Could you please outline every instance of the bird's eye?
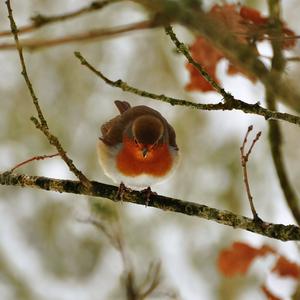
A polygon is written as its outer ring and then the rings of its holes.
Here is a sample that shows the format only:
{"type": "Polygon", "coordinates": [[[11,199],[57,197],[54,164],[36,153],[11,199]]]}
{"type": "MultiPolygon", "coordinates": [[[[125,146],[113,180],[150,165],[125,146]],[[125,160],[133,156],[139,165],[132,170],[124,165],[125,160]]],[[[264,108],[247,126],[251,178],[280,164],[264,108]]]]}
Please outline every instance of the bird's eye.
{"type": "Polygon", "coordinates": [[[138,142],[135,138],[134,141],[137,146],[138,144],[138,142]]]}

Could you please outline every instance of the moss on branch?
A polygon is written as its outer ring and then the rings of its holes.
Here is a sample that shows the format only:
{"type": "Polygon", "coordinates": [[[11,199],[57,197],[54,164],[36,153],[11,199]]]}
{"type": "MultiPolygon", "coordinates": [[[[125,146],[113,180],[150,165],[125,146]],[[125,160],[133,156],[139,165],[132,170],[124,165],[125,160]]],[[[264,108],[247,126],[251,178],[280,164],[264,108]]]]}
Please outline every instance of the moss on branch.
{"type": "MultiPolygon", "coordinates": [[[[224,210],[221,210],[192,202],[184,201],[177,199],[160,195],[151,194],[148,206],[153,207],[167,211],[180,213],[186,215],[193,216],[217,222],[217,223],[245,230],[271,238],[284,241],[296,240],[300,240],[300,228],[294,225],[275,224],[266,222],[256,222],[252,219],[224,210]]],[[[70,180],[56,179],[39,176],[30,176],[22,174],[15,174],[10,172],[0,173],[0,185],[13,186],[28,187],[40,189],[48,191],[54,191],[62,193],[69,193],[85,195],[89,196],[106,198],[116,202],[119,202],[116,198],[118,191],[118,187],[93,181],[91,181],[91,187],[88,191],[82,182],[70,180]]],[[[144,192],[134,191],[125,191],[122,200],[128,202],[144,206],[147,201],[147,197],[144,192]]]]}

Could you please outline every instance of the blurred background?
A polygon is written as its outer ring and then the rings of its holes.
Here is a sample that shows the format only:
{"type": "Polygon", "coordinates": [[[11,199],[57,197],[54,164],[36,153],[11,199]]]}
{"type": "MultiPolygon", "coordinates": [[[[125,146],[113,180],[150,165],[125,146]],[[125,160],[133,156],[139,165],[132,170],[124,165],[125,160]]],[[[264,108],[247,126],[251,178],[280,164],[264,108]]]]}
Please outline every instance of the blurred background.
{"type": "MultiPolygon", "coordinates": [[[[218,252],[236,241],[242,241],[256,247],[266,244],[271,245],[292,261],[300,262],[298,245],[294,242],[280,242],[244,231],[220,225],[213,222],[141,206],[69,194],[61,194],[33,189],[1,186],[0,199],[0,300],[33,300],[37,299],[74,300],[126,299],[126,267],[120,253],[103,231],[84,221],[95,214],[108,231],[116,232],[122,243],[137,285],[141,285],[153,263],[160,262],[159,287],[146,299],[243,299],[267,299],[259,287],[266,281],[276,295],[289,300],[296,282],[267,274],[274,258],[268,257],[257,260],[245,277],[226,278],[217,269],[218,252]]],[[[57,136],[78,168],[90,179],[112,184],[98,165],[95,147],[101,124],[115,115],[117,111],[113,103],[115,99],[125,100],[134,105],[145,104],[160,111],[175,128],[182,157],[176,173],[166,182],[153,188],[157,193],[230,211],[250,217],[251,213],[244,188],[239,148],[248,126],[253,123],[255,132],[262,130],[262,137],[256,145],[249,161],[249,173],[251,188],[258,214],[266,221],[287,224],[294,223],[279,186],[273,165],[268,142],[268,124],[263,118],[236,112],[205,112],[182,107],[175,107],[150,99],[138,97],[107,85],[79,63],[73,53],[78,50],[93,65],[113,80],[122,79],[132,86],[152,92],[203,103],[221,101],[220,96],[215,93],[187,93],[184,88],[188,81],[185,59],[177,53],[162,28],[132,32],[121,36],[90,42],[80,42],[24,53],[28,71],[45,116],[53,134],[57,136]]],[[[56,151],[30,121],[30,117],[36,114],[28,91],[21,74],[19,59],[15,50],[0,51],[0,171],[8,170],[18,163],[36,155],[52,154],[56,151]]],[[[139,6],[129,2],[111,4],[101,10],[66,22],[49,25],[21,37],[46,38],[81,32],[91,29],[112,27],[146,19],[148,14],[139,6]]],[[[82,8],[88,2],[77,0],[11,1],[17,26],[29,24],[31,16],[39,13],[49,15],[60,14],[82,8]]],[[[260,83],[254,84],[242,76],[230,76],[226,75],[227,60],[222,60],[218,66],[217,73],[225,89],[238,98],[251,103],[259,101],[264,105],[264,90],[260,83]]],[[[299,154],[300,132],[296,126],[281,123],[284,137],[284,154],[291,181],[299,193],[299,154]]],[[[53,158],[27,164],[15,172],[58,178],[75,179],[60,158],[53,158]]],[[[283,20],[299,35],[299,0],[283,1],[283,20]]],[[[298,62],[288,63],[286,76],[297,85],[300,71],[298,62]]],[[[0,5],[0,31],[10,29],[4,0],[0,5]]],[[[194,37],[181,26],[174,26],[182,42],[191,43],[194,37]]],[[[266,1],[239,1],[243,4],[252,6],[267,14],[266,1]]],[[[271,56],[271,47],[266,41],[259,45],[262,54],[271,56]]],[[[286,55],[300,56],[299,44],[286,55]]],[[[206,7],[223,2],[206,0],[206,7]]],[[[1,39],[0,43],[14,41],[10,37],[1,39]]],[[[280,105],[280,111],[290,111],[287,107],[280,105]]]]}

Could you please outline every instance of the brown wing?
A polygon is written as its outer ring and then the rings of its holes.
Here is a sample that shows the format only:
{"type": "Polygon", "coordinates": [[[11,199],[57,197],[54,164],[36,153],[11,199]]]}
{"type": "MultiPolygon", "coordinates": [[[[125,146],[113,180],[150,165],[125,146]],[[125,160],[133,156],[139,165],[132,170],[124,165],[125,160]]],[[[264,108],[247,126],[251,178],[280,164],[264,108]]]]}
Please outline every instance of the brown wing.
{"type": "Polygon", "coordinates": [[[102,125],[100,129],[101,129],[102,136],[104,137],[108,135],[111,129],[111,128],[118,119],[120,117],[118,116],[114,118],[107,122],[102,125]]]}
{"type": "MultiPolygon", "coordinates": [[[[120,116],[117,116],[102,125],[100,129],[101,129],[102,137],[99,138],[105,143],[110,145],[113,144],[113,138],[111,133],[111,128],[115,126],[115,124],[117,124],[120,118],[120,116]]],[[[131,108],[130,104],[128,102],[124,101],[116,100],[114,102],[118,109],[120,113],[121,114],[122,114],[127,110],[131,108]]]]}

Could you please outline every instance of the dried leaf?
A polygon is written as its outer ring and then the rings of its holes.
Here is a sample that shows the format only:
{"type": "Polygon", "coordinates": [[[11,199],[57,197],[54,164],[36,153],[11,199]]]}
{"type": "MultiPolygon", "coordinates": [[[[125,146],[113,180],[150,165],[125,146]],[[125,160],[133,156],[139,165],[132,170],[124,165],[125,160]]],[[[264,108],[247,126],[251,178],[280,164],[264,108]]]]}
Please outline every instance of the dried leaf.
{"type": "Polygon", "coordinates": [[[241,15],[240,16],[239,8],[240,7],[235,4],[225,4],[221,6],[219,5],[214,5],[211,9],[210,13],[209,13],[211,17],[215,18],[220,21],[224,24],[224,28],[227,31],[234,33],[238,33],[236,36],[238,40],[242,43],[247,43],[247,37],[248,29],[246,25],[245,26],[244,21],[241,15]]]}
{"type": "Polygon", "coordinates": [[[292,277],[298,279],[300,276],[300,266],[297,264],[290,261],[286,258],[284,256],[280,256],[277,261],[273,269],[272,268],[272,272],[276,272],[279,275],[283,277],[292,277]]]}
{"type": "Polygon", "coordinates": [[[296,38],[294,31],[288,28],[284,22],[281,22],[282,32],[281,36],[275,36],[273,35],[271,23],[269,18],[261,16],[260,12],[252,8],[244,6],[241,6],[240,12],[240,16],[243,18],[245,26],[249,27],[247,33],[249,38],[252,38],[258,40],[262,40],[271,38],[272,39],[283,39],[283,43],[282,45],[283,49],[290,49],[296,45],[296,38]]]}
{"type": "MultiPolygon", "coordinates": [[[[215,73],[217,64],[223,56],[221,52],[215,48],[203,38],[200,36],[190,48],[191,56],[197,61],[201,63],[201,64],[212,78],[218,83],[218,80],[215,73]]],[[[214,90],[210,84],[200,75],[198,70],[191,64],[187,64],[187,69],[189,70],[191,78],[189,84],[185,87],[189,91],[195,90],[208,91],[214,90]]]]}
{"type": "Polygon", "coordinates": [[[271,293],[269,289],[268,289],[264,284],[261,288],[264,293],[266,296],[268,300],[282,300],[282,299],[278,297],[271,293]]]}
{"type": "Polygon", "coordinates": [[[221,272],[226,276],[231,277],[240,274],[245,274],[248,270],[251,264],[255,258],[260,256],[264,256],[271,253],[275,253],[274,249],[268,246],[264,245],[260,248],[255,248],[245,243],[240,242],[236,242],[232,244],[231,248],[222,250],[219,255],[218,262],[218,267],[221,272]]]}
{"type": "Polygon", "coordinates": [[[241,17],[244,21],[248,21],[248,23],[252,23],[258,25],[264,25],[268,22],[268,18],[266,17],[262,17],[259,11],[256,10],[256,9],[244,6],[241,6],[240,11],[240,15],[241,17]]]}
{"type": "MultiPolygon", "coordinates": [[[[218,83],[220,83],[216,75],[216,69],[219,62],[224,56],[222,52],[213,46],[210,42],[205,39],[201,37],[197,37],[195,41],[191,47],[190,45],[190,51],[193,59],[202,65],[210,76],[218,83]]],[[[231,5],[225,4],[224,6],[214,5],[211,10],[210,13],[211,16],[216,18],[224,23],[225,27],[231,28],[235,28],[240,31],[242,31],[244,25],[241,24],[242,19],[236,10],[236,5],[231,5]]],[[[214,90],[211,86],[199,73],[195,67],[190,64],[185,65],[190,73],[190,81],[185,88],[189,91],[200,91],[205,92],[214,90]]],[[[230,67],[228,70],[233,74],[241,71],[239,69],[230,67]]],[[[246,39],[241,35],[239,38],[240,41],[245,43],[246,39]]]]}
{"type": "MultiPolygon", "coordinates": [[[[284,49],[294,47],[296,42],[295,38],[295,33],[287,27],[285,23],[282,23],[282,34],[279,36],[272,36],[273,32],[268,18],[261,15],[259,11],[249,7],[232,4],[226,4],[222,5],[214,5],[209,13],[211,17],[216,19],[224,25],[224,34],[230,32],[235,35],[237,39],[240,43],[248,45],[258,54],[255,42],[272,38],[284,39],[282,45],[284,49]]],[[[195,61],[196,61],[202,65],[210,76],[218,83],[219,83],[216,73],[217,65],[221,59],[225,57],[229,59],[230,63],[227,72],[230,75],[241,73],[249,79],[255,81],[256,79],[248,73],[248,71],[242,66],[238,65],[218,49],[214,47],[211,43],[202,37],[199,36],[190,47],[191,54],[195,61]]],[[[187,64],[187,68],[190,73],[190,82],[186,85],[186,90],[191,91],[200,91],[204,92],[213,90],[209,83],[207,82],[191,64],[187,64]]]]}

